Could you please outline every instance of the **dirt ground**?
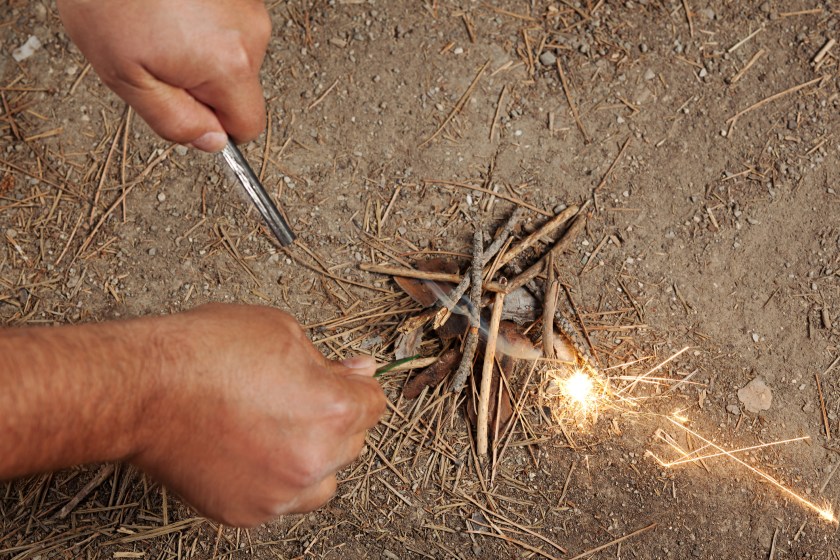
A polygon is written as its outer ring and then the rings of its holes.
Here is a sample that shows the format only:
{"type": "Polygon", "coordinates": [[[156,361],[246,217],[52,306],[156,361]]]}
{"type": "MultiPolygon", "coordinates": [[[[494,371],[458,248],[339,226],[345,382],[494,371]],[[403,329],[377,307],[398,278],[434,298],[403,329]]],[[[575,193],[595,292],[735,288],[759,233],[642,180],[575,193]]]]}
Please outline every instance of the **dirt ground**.
{"type": "MultiPolygon", "coordinates": [[[[607,376],[642,374],[688,346],[687,350],[655,372],[659,385],[639,384],[631,395],[640,401],[608,410],[581,423],[552,421],[538,395],[543,368],[518,368],[510,383],[523,404],[509,437],[495,447],[495,460],[476,461],[471,429],[444,384],[413,401],[401,397],[405,371],[383,381],[392,405],[359,461],[342,473],[338,496],[322,510],[242,532],[203,520],[132,468],[91,466],[0,484],[0,558],[568,558],[610,544],[592,558],[840,558],[838,527],[729,458],[663,469],[645,452],[670,453],[655,435],[660,429],[685,447],[700,445],[664,416],[678,409],[695,431],[732,450],[805,435],[811,439],[737,455],[811,501],[840,505],[840,317],[840,50],[840,4],[816,0],[467,1],[351,0],[268,2],[275,29],[263,72],[271,127],[262,139],[242,148],[300,236],[300,246],[280,252],[217,158],[169,145],[158,138],[101,84],[63,32],[51,1],[0,1],[0,97],[0,318],[8,326],[73,323],[179,311],[213,300],[275,305],[295,315],[330,358],[365,352],[392,361],[398,327],[419,311],[388,276],[360,270],[362,263],[397,265],[451,252],[466,273],[476,218],[489,236],[523,202],[528,208],[519,239],[566,205],[588,203],[585,229],[554,263],[607,376]],[[773,392],[769,410],[749,412],[736,392],[758,376],[773,392]],[[43,46],[18,63],[10,54],[34,34],[43,46]],[[64,517],[60,510],[99,474],[99,483],[64,517]]],[[[429,332],[420,352],[437,356],[441,346],[429,332]]],[[[542,247],[523,256],[522,267],[533,263],[542,247]]]]}

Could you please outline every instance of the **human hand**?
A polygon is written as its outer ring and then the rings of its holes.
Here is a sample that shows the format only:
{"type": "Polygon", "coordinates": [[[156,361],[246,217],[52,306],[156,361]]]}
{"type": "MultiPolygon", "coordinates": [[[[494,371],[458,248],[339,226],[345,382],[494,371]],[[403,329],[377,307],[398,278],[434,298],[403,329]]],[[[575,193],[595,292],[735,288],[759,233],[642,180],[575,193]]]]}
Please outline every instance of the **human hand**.
{"type": "Polygon", "coordinates": [[[372,376],[376,367],[373,359],[357,358],[347,362],[350,367],[326,360],[309,341],[293,318],[282,312],[268,307],[211,304],[180,315],[146,320],[154,326],[156,345],[162,353],[160,390],[150,399],[138,452],[131,459],[205,515],[234,526],[253,526],[282,514],[310,511],[325,503],[336,490],[335,472],[353,461],[363,448],[366,429],[376,424],[385,407],[384,393],[372,376]]]}
{"type": "Polygon", "coordinates": [[[262,0],[125,0],[118,2],[99,0],[58,0],[57,5],[68,34],[87,58],[104,83],[131,105],[153,130],[165,139],[212,152],[223,149],[229,133],[238,142],[253,140],[265,127],[264,101],[258,74],[270,36],[271,22],[262,0]]]}

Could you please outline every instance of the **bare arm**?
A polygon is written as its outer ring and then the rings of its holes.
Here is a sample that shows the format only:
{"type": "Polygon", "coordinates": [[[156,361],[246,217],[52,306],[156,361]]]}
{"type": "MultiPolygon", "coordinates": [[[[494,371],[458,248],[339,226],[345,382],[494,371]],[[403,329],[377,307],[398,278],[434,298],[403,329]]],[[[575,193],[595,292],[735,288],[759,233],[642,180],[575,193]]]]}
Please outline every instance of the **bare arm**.
{"type": "Polygon", "coordinates": [[[344,365],[326,360],[306,338],[291,316],[271,308],[216,304],[173,316],[83,326],[3,330],[0,338],[0,480],[82,463],[122,459],[131,461],[162,481],[204,514],[231,525],[252,526],[284,513],[309,511],[325,503],[336,489],[335,472],[352,461],[363,447],[366,429],[375,424],[384,409],[384,396],[373,375],[374,363],[362,359],[344,365]]]}
{"type": "Polygon", "coordinates": [[[128,457],[140,442],[137,428],[148,398],[160,375],[159,367],[152,371],[148,353],[141,350],[151,345],[150,323],[138,321],[62,328],[9,329],[0,331],[0,444],[0,478],[9,478],[40,471],[46,471],[86,462],[117,460],[128,457]]]}

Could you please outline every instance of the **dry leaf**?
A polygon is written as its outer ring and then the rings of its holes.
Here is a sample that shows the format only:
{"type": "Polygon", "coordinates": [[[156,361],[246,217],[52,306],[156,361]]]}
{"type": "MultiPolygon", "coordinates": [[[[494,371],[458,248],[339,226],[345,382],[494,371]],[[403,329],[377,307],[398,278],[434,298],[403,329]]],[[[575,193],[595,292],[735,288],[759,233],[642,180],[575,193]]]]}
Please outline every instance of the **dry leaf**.
{"type": "Polygon", "coordinates": [[[406,333],[400,334],[395,344],[395,359],[400,360],[417,354],[422,341],[423,328],[418,328],[406,333]]]}
{"type": "Polygon", "coordinates": [[[445,323],[435,330],[442,341],[452,340],[460,337],[465,333],[469,325],[468,317],[462,315],[454,314],[445,323]]]}
{"type": "Polygon", "coordinates": [[[417,398],[425,387],[434,387],[441,383],[452,373],[459,362],[461,357],[461,352],[454,348],[448,350],[441,355],[437,362],[426,368],[411,378],[403,387],[403,396],[408,399],[412,399],[417,398]]]}
{"type": "MultiPolygon", "coordinates": [[[[411,297],[417,303],[425,307],[429,307],[437,303],[438,298],[429,287],[428,281],[398,276],[394,276],[395,281],[405,293],[411,297]]],[[[457,263],[451,259],[435,258],[417,263],[416,269],[426,272],[440,272],[450,274],[459,274],[459,269],[457,263]]],[[[449,293],[453,286],[452,284],[438,282],[437,284],[445,293],[449,293]]]]}
{"type": "Polygon", "coordinates": [[[566,337],[565,335],[555,332],[555,335],[553,343],[554,349],[555,359],[562,362],[575,363],[577,360],[577,354],[570,341],[566,337]]]}
{"type": "MultiPolygon", "coordinates": [[[[499,338],[497,342],[497,351],[499,355],[507,358],[532,360],[540,357],[542,352],[534,347],[530,340],[526,336],[522,334],[519,326],[512,322],[508,321],[501,321],[499,328],[499,338]]],[[[512,363],[510,367],[503,365],[506,371],[511,371],[512,363]]]]}

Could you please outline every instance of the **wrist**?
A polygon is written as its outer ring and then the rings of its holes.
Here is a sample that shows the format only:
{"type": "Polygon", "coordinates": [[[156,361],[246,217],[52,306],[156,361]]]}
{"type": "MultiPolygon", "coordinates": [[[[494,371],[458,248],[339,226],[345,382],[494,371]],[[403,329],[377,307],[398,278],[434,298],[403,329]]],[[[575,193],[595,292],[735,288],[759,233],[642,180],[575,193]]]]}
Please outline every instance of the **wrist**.
{"type": "Polygon", "coordinates": [[[137,319],[127,323],[131,330],[130,340],[133,347],[128,352],[135,357],[133,371],[129,372],[130,377],[128,390],[133,392],[131,419],[129,425],[131,435],[128,450],[120,459],[130,460],[142,453],[174,429],[175,415],[179,406],[177,400],[187,385],[183,379],[189,376],[195,354],[190,339],[183,334],[187,331],[182,323],[183,314],[137,319]]]}

